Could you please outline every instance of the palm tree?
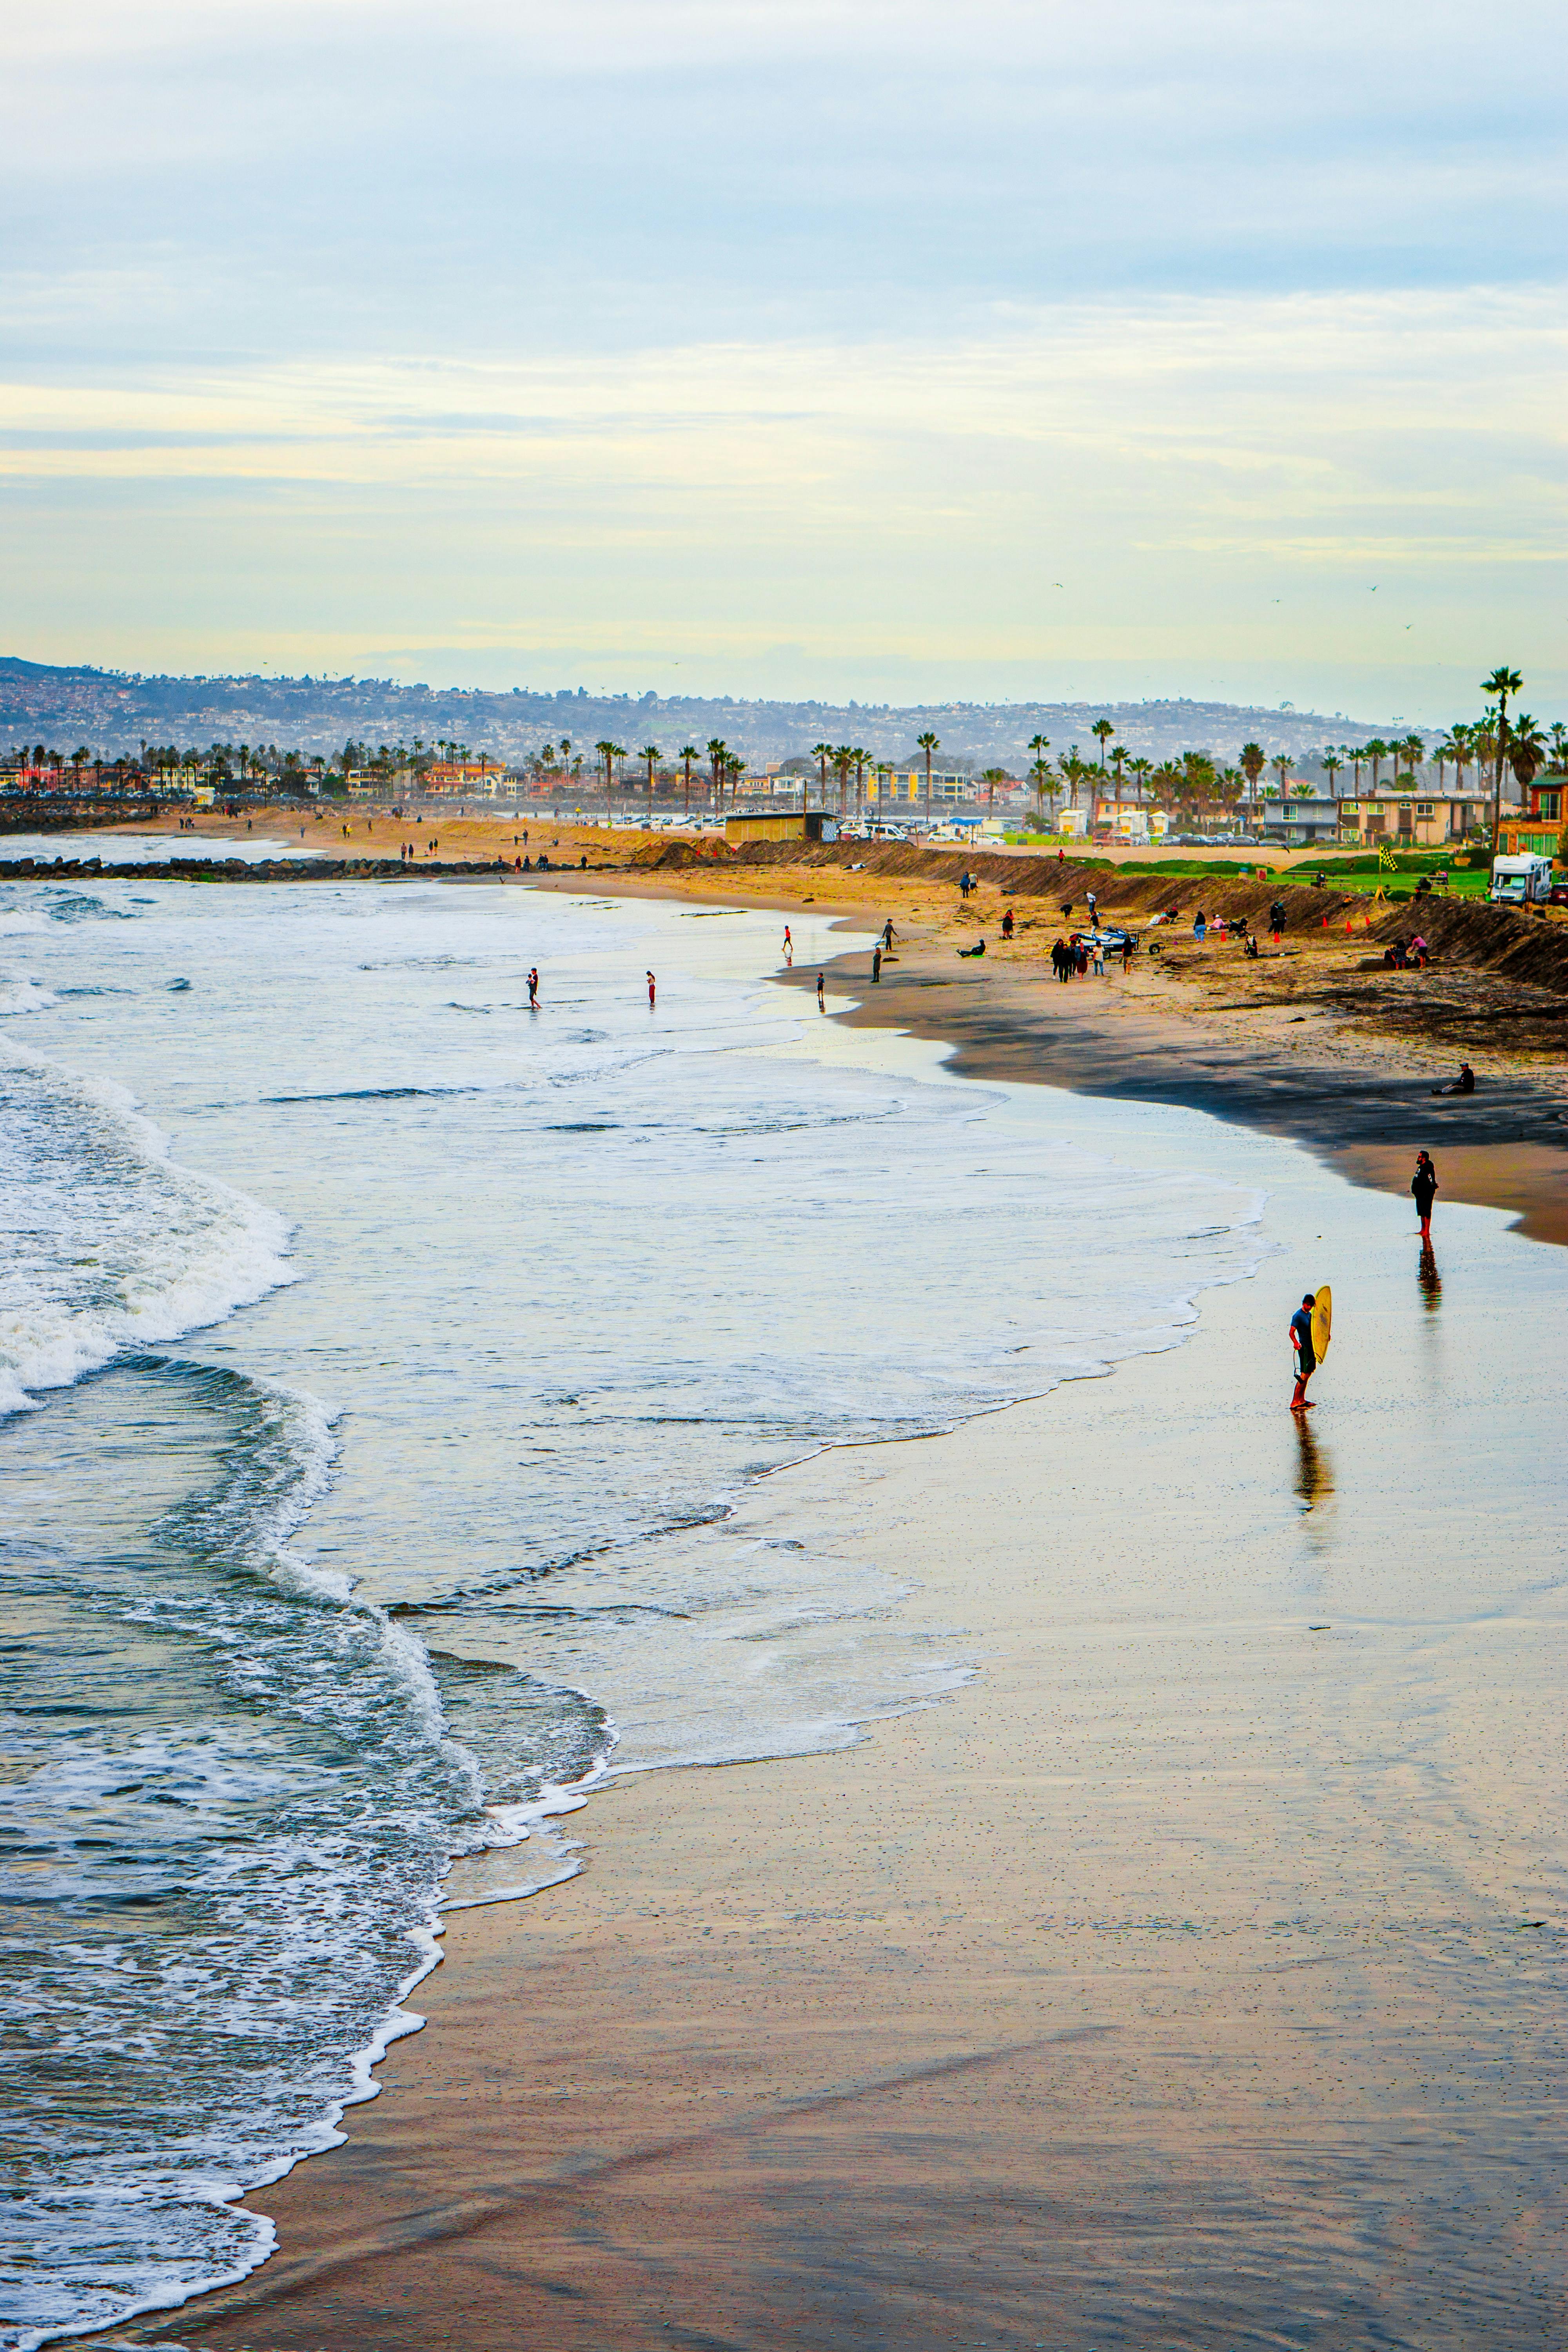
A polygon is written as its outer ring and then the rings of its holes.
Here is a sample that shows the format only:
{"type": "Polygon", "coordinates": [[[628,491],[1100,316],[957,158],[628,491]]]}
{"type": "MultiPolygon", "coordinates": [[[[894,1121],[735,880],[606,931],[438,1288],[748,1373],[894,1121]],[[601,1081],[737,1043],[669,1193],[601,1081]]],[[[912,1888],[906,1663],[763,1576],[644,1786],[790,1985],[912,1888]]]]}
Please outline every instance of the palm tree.
{"type": "Polygon", "coordinates": [[[1239,756],[1240,766],[1247,781],[1249,799],[1256,810],[1258,781],[1267,763],[1267,756],[1262,747],[1255,741],[1249,741],[1242,747],[1239,756]]]}
{"type": "Polygon", "coordinates": [[[1049,748],[1049,739],[1042,733],[1037,733],[1030,739],[1028,747],[1035,755],[1035,767],[1031,772],[1047,768],[1045,756],[1049,748]]]}
{"type": "Polygon", "coordinates": [[[1337,799],[1336,779],[1344,763],[1337,753],[1331,750],[1321,754],[1321,764],[1329,779],[1328,798],[1337,799]]]}
{"type": "Polygon", "coordinates": [[[1122,772],[1127,754],[1125,747],[1118,740],[1110,752],[1114,776],[1114,796],[1116,803],[1119,807],[1123,777],[1122,772]]]}
{"type": "Polygon", "coordinates": [[[924,754],[925,774],[925,828],[929,832],[931,825],[932,754],[940,745],[938,737],[929,730],[917,737],[917,743],[924,754]]]}
{"type": "Polygon", "coordinates": [[[728,748],[723,739],[710,738],[706,748],[710,765],[711,778],[716,814],[722,814],[722,777],[728,759],[728,748]]]}
{"type": "Polygon", "coordinates": [[[1093,772],[1082,760],[1076,745],[1072,745],[1059,761],[1060,772],[1069,785],[1069,806],[1076,811],[1079,783],[1093,772]]]}
{"type": "Polygon", "coordinates": [[[1398,759],[1402,756],[1409,770],[1412,790],[1415,786],[1415,770],[1425,761],[1426,749],[1424,740],[1413,730],[1395,747],[1396,767],[1396,781],[1398,759]]]}
{"type": "Polygon", "coordinates": [[[1146,757],[1141,756],[1128,761],[1128,768],[1134,780],[1134,789],[1140,804],[1146,798],[1149,789],[1149,780],[1153,771],[1153,762],[1146,757]]]}
{"type": "Polygon", "coordinates": [[[1568,768],[1568,730],[1562,721],[1552,722],[1550,732],[1551,755],[1548,767],[1552,772],[1562,772],[1568,768]]]}
{"type": "Polygon", "coordinates": [[[1090,731],[1100,741],[1100,766],[1103,772],[1105,767],[1107,744],[1109,740],[1116,735],[1115,724],[1103,717],[1092,724],[1090,731]]]}
{"type": "MultiPolygon", "coordinates": [[[[820,740],[812,750],[811,756],[817,758],[819,764],[819,791],[823,807],[826,806],[826,770],[828,761],[833,756],[833,746],[820,740]]],[[[805,809],[806,802],[805,781],[803,777],[803,814],[805,809]]]]}
{"type": "MultiPolygon", "coordinates": [[[[1037,809],[1037,829],[1043,832],[1047,828],[1044,807],[1046,787],[1051,774],[1050,764],[1042,754],[1036,757],[1029,772],[1034,778],[1037,809]]],[[[1034,741],[1043,743],[1047,739],[1037,737],[1034,741]]]]}
{"type": "Polygon", "coordinates": [[[994,815],[995,791],[997,783],[1007,781],[1008,770],[994,766],[984,771],[982,780],[987,783],[989,790],[988,806],[991,815],[994,815]]]}
{"type": "Polygon", "coordinates": [[[1286,797],[1291,756],[1289,752],[1283,752],[1273,757],[1269,763],[1279,772],[1280,795],[1282,799],[1286,797]]]}
{"type": "Polygon", "coordinates": [[[864,748],[857,747],[853,754],[856,777],[856,815],[858,824],[863,820],[864,811],[864,773],[871,754],[864,748]]]}
{"type": "Polygon", "coordinates": [[[882,805],[887,794],[888,782],[893,772],[891,762],[883,761],[874,763],[873,773],[877,781],[879,806],[879,815],[881,814],[882,805]]]}
{"type": "Polygon", "coordinates": [[[839,816],[845,814],[847,793],[847,778],[856,755],[851,746],[841,745],[834,749],[832,761],[837,781],[839,816]]]}
{"type": "Polygon", "coordinates": [[[1481,685],[1481,691],[1497,697],[1497,725],[1495,760],[1491,866],[1494,877],[1498,851],[1503,767],[1507,754],[1509,735],[1507,708],[1509,696],[1521,691],[1522,678],[1521,673],[1500,665],[1481,685]]]}
{"type": "Polygon", "coordinates": [[[658,746],[648,744],[644,746],[637,756],[647,763],[647,822],[650,828],[653,809],[654,773],[656,765],[661,755],[658,746]]]}
{"type": "Polygon", "coordinates": [[[689,744],[682,748],[679,755],[684,770],[684,794],[683,817],[689,819],[689,812],[692,762],[701,755],[696,747],[689,744]]]}
{"type": "Polygon", "coordinates": [[[1509,763],[1520,785],[1526,791],[1546,761],[1548,747],[1545,734],[1530,715],[1521,712],[1509,730],[1509,763]]]}
{"type": "Polygon", "coordinates": [[[1366,745],[1363,755],[1370,762],[1372,767],[1372,789],[1374,795],[1377,792],[1381,761],[1389,756],[1389,746],[1383,739],[1374,737],[1366,745]]]}

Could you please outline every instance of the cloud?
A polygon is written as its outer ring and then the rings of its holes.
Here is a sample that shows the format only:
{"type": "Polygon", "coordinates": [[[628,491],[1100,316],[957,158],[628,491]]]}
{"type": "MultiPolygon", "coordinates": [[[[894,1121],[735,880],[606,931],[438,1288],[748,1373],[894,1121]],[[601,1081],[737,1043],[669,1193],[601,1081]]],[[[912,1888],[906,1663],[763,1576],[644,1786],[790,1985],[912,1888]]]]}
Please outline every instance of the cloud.
{"type": "Polygon", "coordinates": [[[1564,232],[1560,28],[1543,0],[1503,0],[1484,28],[1454,2],[1108,0],[1100,6],[912,0],[454,0],[438,12],[379,0],[25,1],[5,14],[8,159],[0,475],[13,561],[0,610],[17,649],[210,665],[283,646],[346,667],[364,646],[585,647],[731,666],[817,660],[1003,678],[1014,665],[1110,663],[1171,689],[1229,664],[1296,699],[1415,703],[1348,679],[1380,663],[1474,666],[1471,643],[1506,639],[1540,666],[1558,627],[1564,232]],[[1356,600],[1372,562],[1409,593],[1384,644],[1356,600]]]}

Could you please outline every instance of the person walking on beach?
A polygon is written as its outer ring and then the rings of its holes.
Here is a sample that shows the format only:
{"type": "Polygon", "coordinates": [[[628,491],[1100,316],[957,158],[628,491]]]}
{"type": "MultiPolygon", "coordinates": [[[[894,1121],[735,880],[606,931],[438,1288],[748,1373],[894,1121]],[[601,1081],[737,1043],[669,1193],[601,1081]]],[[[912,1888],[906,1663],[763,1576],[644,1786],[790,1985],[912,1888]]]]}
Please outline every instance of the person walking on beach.
{"type": "Polygon", "coordinates": [[[1195,917],[1193,928],[1195,941],[1200,947],[1204,944],[1206,934],[1207,921],[1205,912],[1200,908],[1195,917]]]}
{"type": "Polygon", "coordinates": [[[1306,1396],[1307,1382],[1317,1365],[1312,1337],[1312,1311],[1315,1302],[1313,1294],[1307,1294],[1290,1321],[1289,1330],[1296,1365],[1296,1382],[1290,1408],[1294,1412],[1312,1409],[1313,1402],[1306,1396]]]}
{"type": "Polygon", "coordinates": [[[894,942],[894,929],[890,917],[885,923],[882,934],[882,942],[884,952],[888,954],[891,953],[894,942]]]}
{"type": "Polygon", "coordinates": [[[785,924],[783,941],[783,950],[786,969],[793,969],[793,941],[790,926],[785,924]]]}
{"type": "Polygon", "coordinates": [[[825,1012],[825,980],[823,972],[819,971],[816,980],[816,998],[818,1004],[819,1012],[825,1012]]]}
{"type": "Polygon", "coordinates": [[[652,971],[647,971],[647,976],[648,1002],[650,1011],[656,1008],[656,978],[652,971]]]}
{"type": "Polygon", "coordinates": [[[539,973],[537,968],[531,968],[527,977],[529,1008],[531,1012],[538,1009],[539,973]]]}
{"type": "Polygon", "coordinates": [[[871,977],[873,983],[879,983],[882,958],[882,950],[879,943],[873,948],[871,965],[871,977]]]}
{"type": "Polygon", "coordinates": [[[1438,1184],[1434,1163],[1426,1151],[1423,1150],[1418,1152],[1410,1189],[1415,1199],[1420,1223],[1420,1237],[1424,1245],[1430,1245],[1430,1223],[1435,1196],[1438,1184]]]}

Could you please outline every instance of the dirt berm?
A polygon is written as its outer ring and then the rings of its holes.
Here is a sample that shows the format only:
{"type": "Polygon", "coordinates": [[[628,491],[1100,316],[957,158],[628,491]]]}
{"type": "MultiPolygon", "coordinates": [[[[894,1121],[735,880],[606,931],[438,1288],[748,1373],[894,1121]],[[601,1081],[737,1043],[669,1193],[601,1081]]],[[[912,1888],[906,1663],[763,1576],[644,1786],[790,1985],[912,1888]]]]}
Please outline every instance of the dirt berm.
{"type": "Polygon", "coordinates": [[[1284,903],[1290,934],[1339,931],[1349,915],[1360,925],[1372,913],[1371,939],[1377,943],[1425,935],[1436,962],[1465,964],[1551,991],[1568,993],[1568,927],[1468,899],[1446,899],[1436,893],[1385,907],[1376,914],[1366,895],[1301,887],[1269,877],[1174,877],[1137,869],[989,853],[928,849],[910,845],[750,843],[735,847],[676,840],[638,851],[632,861],[646,869],[717,866],[733,871],[852,869],[867,876],[956,886],[963,871],[1016,898],[1038,898],[1081,914],[1092,888],[1104,913],[1133,919],[1172,909],[1190,922],[1200,907],[1209,916],[1243,917],[1260,929],[1275,899],[1284,903]]]}

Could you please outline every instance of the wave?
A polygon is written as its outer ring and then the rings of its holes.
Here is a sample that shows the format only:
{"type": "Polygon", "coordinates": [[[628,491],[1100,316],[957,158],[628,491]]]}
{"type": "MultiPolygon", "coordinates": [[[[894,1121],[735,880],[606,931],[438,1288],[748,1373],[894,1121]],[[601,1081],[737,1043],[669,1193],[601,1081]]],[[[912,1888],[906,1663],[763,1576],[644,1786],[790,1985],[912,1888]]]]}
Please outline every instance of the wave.
{"type": "Polygon", "coordinates": [[[136,1109],[134,1097],[111,1081],[79,1076],[6,1039],[0,1043],[0,1206],[12,1244],[0,1280],[0,1414],[24,1407],[37,1391],[60,1387],[110,1362],[121,1350],[171,1339],[213,1323],[294,1277],[286,1261],[289,1228],[283,1218],[220,1181],[184,1170],[170,1158],[167,1139],[136,1109]]]}

